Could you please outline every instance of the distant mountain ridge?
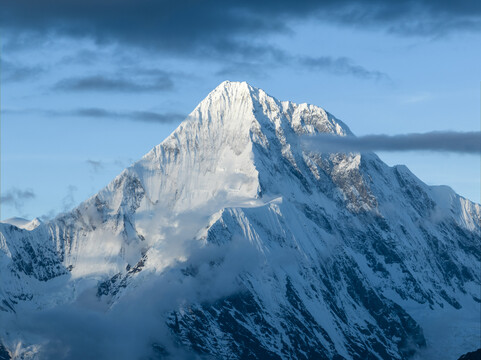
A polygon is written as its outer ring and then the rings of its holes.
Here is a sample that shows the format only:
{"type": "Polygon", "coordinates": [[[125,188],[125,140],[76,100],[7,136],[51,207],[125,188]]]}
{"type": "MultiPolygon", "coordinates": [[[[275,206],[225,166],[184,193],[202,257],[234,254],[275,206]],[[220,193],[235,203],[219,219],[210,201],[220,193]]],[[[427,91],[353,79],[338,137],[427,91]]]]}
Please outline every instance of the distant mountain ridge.
{"type": "Polygon", "coordinates": [[[280,101],[246,83],[224,82],[208,95],[167,139],[114,179],[106,188],[71,211],[29,230],[0,223],[0,325],[0,340],[11,355],[26,358],[113,358],[189,358],[203,356],[224,359],[454,359],[479,347],[481,208],[445,187],[429,187],[418,179],[404,166],[387,167],[374,153],[322,154],[306,151],[301,144],[300,137],[326,132],[339,136],[354,136],[346,125],[318,106],[280,101]],[[27,314],[56,324],[25,325],[27,314]],[[128,334],[121,333],[114,317],[133,332],[128,334]],[[105,345],[96,349],[89,341],[89,335],[105,345]],[[83,315],[96,320],[89,324],[81,322],[83,315]],[[86,340],[73,335],[82,329],[86,340]],[[96,328],[108,330],[98,334],[96,328]]]}

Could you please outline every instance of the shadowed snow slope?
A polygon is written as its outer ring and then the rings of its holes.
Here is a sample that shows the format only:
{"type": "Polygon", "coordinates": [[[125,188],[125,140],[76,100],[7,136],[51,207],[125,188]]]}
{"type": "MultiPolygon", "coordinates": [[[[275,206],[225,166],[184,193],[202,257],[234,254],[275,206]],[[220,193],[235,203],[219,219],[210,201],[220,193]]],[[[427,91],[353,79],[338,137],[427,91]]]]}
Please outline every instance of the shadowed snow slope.
{"type": "Polygon", "coordinates": [[[300,136],[327,132],[340,136],[354,136],[345,124],[317,106],[279,101],[245,83],[224,82],[211,92],[167,139],[122,173],[104,189],[72,211],[28,230],[9,224],[0,223],[0,341],[11,356],[27,358],[122,358],[190,358],[203,355],[220,359],[398,359],[412,358],[452,359],[476,348],[479,340],[480,246],[480,206],[460,197],[447,187],[430,187],[420,181],[404,166],[388,167],[374,153],[322,154],[302,149],[300,136]]]}

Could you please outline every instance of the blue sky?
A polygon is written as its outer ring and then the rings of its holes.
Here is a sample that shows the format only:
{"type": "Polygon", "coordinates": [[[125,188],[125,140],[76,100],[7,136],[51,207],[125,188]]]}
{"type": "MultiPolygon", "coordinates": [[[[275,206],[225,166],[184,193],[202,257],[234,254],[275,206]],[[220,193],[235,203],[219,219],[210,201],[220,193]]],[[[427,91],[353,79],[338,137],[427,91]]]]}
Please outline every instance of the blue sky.
{"type": "MultiPolygon", "coordinates": [[[[128,0],[94,2],[73,0],[59,7],[55,1],[36,2],[29,0],[10,2],[0,0],[2,4],[1,25],[1,217],[51,217],[74,206],[97,192],[124,168],[162,141],[205,96],[223,80],[246,81],[280,99],[319,105],[345,122],[356,135],[379,134],[397,134],[437,131],[480,131],[481,29],[481,5],[471,2],[400,1],[393,5],[380,1],[355,0],[350,1],[246,2],[237,6],[209,1],[194,3],[186,1],[158,2],[138,1],[134,7],[128,0]]],[[[446,184],[465,197],[480,203],[480,155],[410,151],[378,154],[388,165],[405,164],[427,184],[446,184]]]]}

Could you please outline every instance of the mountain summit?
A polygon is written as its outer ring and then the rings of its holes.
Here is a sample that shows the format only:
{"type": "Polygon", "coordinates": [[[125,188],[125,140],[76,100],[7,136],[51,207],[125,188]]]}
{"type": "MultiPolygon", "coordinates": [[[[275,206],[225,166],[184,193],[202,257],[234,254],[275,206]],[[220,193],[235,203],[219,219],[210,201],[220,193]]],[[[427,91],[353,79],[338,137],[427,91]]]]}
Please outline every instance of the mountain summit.
{"type": "Polygon", "coordinates": [[[224,82],[211,92],[169,137],[114,179],[108,186],[70,212],[28,230],[0,222],[0,356],[38,359],[53,358],[141,359],[145,358],[286,359],[453,359],[479,346],[480,238],[481,207],[455,194],[450,188],[426,186],[404,166],[387,167],[374,153],[317,153],[303,149],[300,137],[320,133],[354,137],[346,125],[318,106],[280,101],[246,83],[224,82]]]}

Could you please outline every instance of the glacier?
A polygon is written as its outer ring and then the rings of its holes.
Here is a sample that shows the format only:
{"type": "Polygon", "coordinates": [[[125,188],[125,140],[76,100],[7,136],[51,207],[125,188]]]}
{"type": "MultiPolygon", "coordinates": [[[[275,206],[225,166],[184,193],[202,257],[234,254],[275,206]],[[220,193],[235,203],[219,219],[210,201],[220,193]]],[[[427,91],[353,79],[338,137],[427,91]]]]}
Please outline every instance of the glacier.
{"type": "Polygon", "coordinates": [[[19,226],[0,222],[0,354],[6,358],[33,359],[142,359],[146,358],[285,359],[454,359],[479,347],[481,290],[481,206],[460,196],[446,186],[427,186],[404,166],[389,167],[373,153],[320,153],[303,148],[302,137],[323,133],[354,137],[348,126],[318,106],[281,101],[246,83],[225,81],[212,91],[170,136],[115,178],[107,187],[75,208],[48,221],[19,226]]]}

